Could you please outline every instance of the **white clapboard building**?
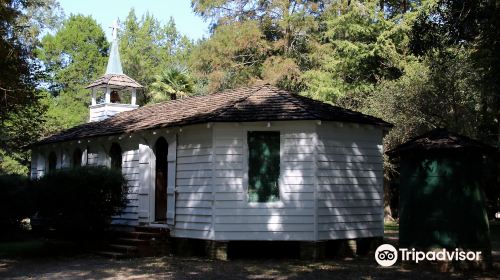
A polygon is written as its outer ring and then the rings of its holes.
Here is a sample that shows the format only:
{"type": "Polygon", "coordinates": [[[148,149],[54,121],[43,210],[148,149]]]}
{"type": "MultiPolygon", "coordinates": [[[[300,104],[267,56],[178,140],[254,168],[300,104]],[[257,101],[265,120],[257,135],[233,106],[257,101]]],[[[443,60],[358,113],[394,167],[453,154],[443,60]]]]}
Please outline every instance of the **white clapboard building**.
{"type": "Polygon", "coordinates": [[[383,134],[391,125],[379,119],[303,97],[268,85],[248,87],[139,107],[135,104],[137,92],[142,86],[122,72],[115,36],[106,74],[89,86],[92,96],[89,122],[66,130],[41,140],[32,147],[31,177],[39,177],[54,169],[87,165],[120,168],[129,181],[128,205],[119,216],[114,217],[113,223],[118,225],[164,227],[169,229],[171,236],[219,241],[245,240],[300,241],[315,241],[383,236],[383,134]]]}

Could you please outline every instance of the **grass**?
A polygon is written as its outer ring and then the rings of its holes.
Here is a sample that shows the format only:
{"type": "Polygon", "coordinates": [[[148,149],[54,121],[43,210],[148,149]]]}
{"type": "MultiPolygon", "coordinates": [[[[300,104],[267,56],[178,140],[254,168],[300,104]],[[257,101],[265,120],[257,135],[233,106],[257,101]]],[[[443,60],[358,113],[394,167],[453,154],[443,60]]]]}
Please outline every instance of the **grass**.
{"type": "Polygon", "coordinates": [[[395,222],[385,222],[384,225],[384,231],[388,231],[389,230],[394,231],[398,231],[399,229],[399,224],[398,224],[395,222]]]}
{"type": "Polygon", "coordinates": [[[26,256],[35,255],[39,253],[43,248],[46,243],[42,240],[27,240],[29,241],[6,242],[0,244],[0,257],[5,257],[26,256]]]}
{"type": "Polygon", "coordinates": [[[76,252],[78,252],[78,248],[74,243],[66,241],[59,241],[36,238],[32,238],[24,241],[20,241],[0,242],[0,257],[3,258],[34,257],[47,257],[65,255],[72,255],[76,252]]]}

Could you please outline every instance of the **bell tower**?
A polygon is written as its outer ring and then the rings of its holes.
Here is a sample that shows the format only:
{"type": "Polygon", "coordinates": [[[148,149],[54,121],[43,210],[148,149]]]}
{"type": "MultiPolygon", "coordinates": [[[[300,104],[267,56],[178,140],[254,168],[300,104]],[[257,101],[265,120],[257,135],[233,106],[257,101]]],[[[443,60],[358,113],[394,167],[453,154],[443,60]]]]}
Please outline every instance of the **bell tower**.
{"type": "Polygon", "coordinates": [[[89,122],[98,121],[108,118],[120,112],[132,110],[138,108],[137,101],[137,92],[144,87],[137,82],[123,73],[119,52],[118,37],[119,22],[117,19],[111,27],[113,29],[112,34],[113,38],[109,57],[105,74],[95,81],[86,87],[92,91],[92,101],[89,107],[90,111],[90,115],[89,122]]]}

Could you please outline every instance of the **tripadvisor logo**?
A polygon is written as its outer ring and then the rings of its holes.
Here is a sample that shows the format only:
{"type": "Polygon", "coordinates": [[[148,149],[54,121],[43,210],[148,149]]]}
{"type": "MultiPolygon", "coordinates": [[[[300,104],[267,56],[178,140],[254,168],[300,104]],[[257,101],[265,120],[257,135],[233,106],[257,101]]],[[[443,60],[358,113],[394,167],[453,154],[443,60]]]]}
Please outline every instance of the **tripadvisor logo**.
{"type": "Polygon", "coordinates": [[[395,264],[398,259],[398,255],[401,259],[401,261],[411,261],[417,263],[424,260],[433,261],[476,261],[480,260],[481,251],[465,251],[457,249],[450,251],[443,249],[435,251],[430,251],[426,252],[422,251],[418,251],[414,249],[400,248],[399,251],[393,246],[389,244],[382,244],[375,250],[375,259],[379,265],[387,267],[395,264]]]}
{"type": "Polygon", "coordinates": [[[398,253],[395,247],[389,244],[382,244],[376,249],[375,254],[375,259],[379,265],[387,267],[387,266],[391,266],[396,263],[396,262],[398,258],[398,253]]]}

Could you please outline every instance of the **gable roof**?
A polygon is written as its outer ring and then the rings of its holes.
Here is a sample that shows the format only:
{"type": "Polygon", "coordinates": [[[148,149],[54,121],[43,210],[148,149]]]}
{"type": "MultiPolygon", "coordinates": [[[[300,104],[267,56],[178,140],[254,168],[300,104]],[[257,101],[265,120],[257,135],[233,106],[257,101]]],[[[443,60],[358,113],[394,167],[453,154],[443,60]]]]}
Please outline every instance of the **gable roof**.
{"type": "Polygon", "coordinates": [[[414,138],[402,144],[387,152],[386,153],[391,156],[395,156],[402,153],[414,151],[433,150],[447,150],[470,149],[488,151],[495,151],[496,148],[470,138],[447,130],[443,128],[437,128],[414,138]]]}
{"type": "Polygon", "coordinates": [[[93,137],[127,133],[143,130],[210,122],[240,122],[263,121],[300,120],[315,120],[334,121],[367,124],[385,127],[391,127],[392,125],[380,119],[353,111],[331,105],[282,90],[270,85],[262,85],[235,89],[202,96],[196,96],[144,106],[134,110],[123,112],[101,121],[82,124],[45,138],[34,144],[36,145],[73,140],[93,137]]]}

